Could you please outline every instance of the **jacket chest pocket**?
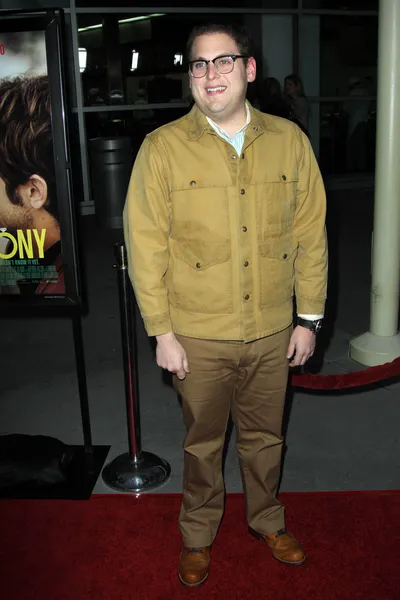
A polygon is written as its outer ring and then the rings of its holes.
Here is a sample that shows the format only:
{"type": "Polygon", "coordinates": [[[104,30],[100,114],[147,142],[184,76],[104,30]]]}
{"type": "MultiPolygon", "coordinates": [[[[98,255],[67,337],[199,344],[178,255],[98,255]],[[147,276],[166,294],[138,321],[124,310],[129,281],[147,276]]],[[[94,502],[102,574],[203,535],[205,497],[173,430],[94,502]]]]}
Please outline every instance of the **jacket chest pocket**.
{"type": "Polygon", "coordinates": [[[213,242],[202,242],[190,240],[181,240],[171,239],[170,254],[170,262],[168,274],[168,288],[170,302],[177,308],[190,312],[205,314],[228,314],[233,312],[232,268],[231,257],[231,247],[229,241],[213,242]]]}
{"type": "Polygon", "coordinates": [[[261,185],[258,186],[256,203],[258,228],[261,240],[266,235],[280,235],[291,230],[293,223],[295,213],[297,188],[298,178],[296,174],[284,173],[267,176],[261,185]]]}
{"type": "Polygon", "coordinates": [[[193,186],[189,189],[176,190],[172,193],[171,236],[177,239],[189,238],[197,243],[201,240],[211,237],[217,238],[221,237],[228,238],[230,229],[230,221],[228,195],[226,187],[209,187],[193,180],[193,186]]]}
{"type": "Polygon", "coordinates": [[[260,308],[266,308],[278,306],[293,297],[294,293],[294,265],[297,254],[297,247],[294,243],[291,235],[287,235],[280,238],[269,238],[259,243],[260,281],[260,308]]]}

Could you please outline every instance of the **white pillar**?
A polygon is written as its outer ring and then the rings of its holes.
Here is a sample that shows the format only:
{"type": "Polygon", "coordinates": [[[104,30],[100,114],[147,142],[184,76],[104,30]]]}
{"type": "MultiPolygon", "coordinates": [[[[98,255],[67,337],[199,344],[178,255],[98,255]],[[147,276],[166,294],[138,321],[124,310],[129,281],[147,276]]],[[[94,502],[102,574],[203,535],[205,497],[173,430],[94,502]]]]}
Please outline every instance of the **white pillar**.
{"type": "Polygon", "coordinates": [[[377,137],[374,230],[373,241],[370,331],[351,341],[350,346],[350,357],[368,367],[389,362],[400,355],[400,336],[398,332],[400,232],[400,4],[399,0],[380,0],[379,22],[378,73],[377,137]]]}
{"type": "Polygon", "coordinates": [[[289,15],[261,15],[262,31],[263,78],[270,77],[274,77],[279,80],[282,85],[286,76],[292,73],[293,69],[293,17],[289,15]]]}

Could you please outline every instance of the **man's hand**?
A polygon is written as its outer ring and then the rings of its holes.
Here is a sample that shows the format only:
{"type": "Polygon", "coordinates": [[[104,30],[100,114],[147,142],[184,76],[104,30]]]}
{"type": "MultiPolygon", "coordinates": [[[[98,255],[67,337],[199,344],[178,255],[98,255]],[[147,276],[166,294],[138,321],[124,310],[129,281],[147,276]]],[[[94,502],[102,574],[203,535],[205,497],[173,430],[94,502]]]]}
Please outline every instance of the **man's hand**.
{"type": "Polygon", "coordinates": [[[307,360],[313,355],[315,349],[316,339],[316,335],[311,331],[301,326],[297,326],[292,333],[287,353],[287,358],[290,359],[289,366],[294,367],[304,365],[307,360]]]}
{"type": "Polygon", "coordinates": [[[157,365],[167,370],[172,373],[176,373],[177,377],[181,380],[183,380],[189,372],[188,360],[185,351],[172,332],[156,336],[157,343],[156,356],[157,365]]]}

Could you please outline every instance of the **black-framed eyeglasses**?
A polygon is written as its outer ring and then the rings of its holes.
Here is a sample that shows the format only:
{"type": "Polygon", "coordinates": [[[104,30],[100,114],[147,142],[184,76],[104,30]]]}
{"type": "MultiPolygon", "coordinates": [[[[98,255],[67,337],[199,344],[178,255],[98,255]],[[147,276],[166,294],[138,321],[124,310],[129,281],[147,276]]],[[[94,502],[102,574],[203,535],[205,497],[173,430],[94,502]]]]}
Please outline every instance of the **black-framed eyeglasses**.
{"type": "Polygon", "coordinates": [[[228,54],[226,55],[219,56],[211,60],[202,59],[194,60],[189,62],[189,72],[192,76],[196,78],[200,78],[205,76],[208,70],[208,65],[212,62],[216,70],[221,74],[227,74],[233,71],[234,66],[236,60],[240,58],[245,59],[250,58],[245,55],[228,54]]]}

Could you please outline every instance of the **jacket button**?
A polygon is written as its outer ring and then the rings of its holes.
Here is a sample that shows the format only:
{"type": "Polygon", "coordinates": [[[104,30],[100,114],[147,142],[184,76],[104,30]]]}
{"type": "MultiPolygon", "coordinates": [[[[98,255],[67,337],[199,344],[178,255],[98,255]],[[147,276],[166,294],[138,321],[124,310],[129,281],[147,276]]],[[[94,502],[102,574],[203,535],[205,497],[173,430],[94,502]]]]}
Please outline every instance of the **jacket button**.
{"type": "Polygon", "coordinates": [[[246,268],[249,264],[249,262],[247,261],[246,262],[245,260],[244,265],[246,268]]]}
{"type": "Polygon", "coordinates": [[[195,186],[196,185],[196,181],[192,180],[190,183],[191,186],[195,186]]]}
{"type": "Polygon", "coordinates": [[[201,268],[201,264],[200,263],[196,263],[196,268],[200,269],[201,268]]]}
{"type": "Polygon", "coordinates": [[[286,254],[287,253],[283,254],[282,258],[285,259],[287,259],[288,255],[286,254]]]}
{"type": "Polygon", "coordinates": [[[241,195],[244,195],[245,194],[245,190],[243,189],[241,189],[240,192],[241,195]]]}
{"type": "Polygon", "coordinates": [[[247,227],[245,226],[243,226],[242,229],[243,232],[247,232],[247,227]]]}
{"type": "Polygon", "coordinates": [[[249,299],[249,295],[247,294],[243,296],[244,300],[248,300],[249,299]]]}
{"type": "Polygon", "coordinates": [[[234,154],[232,155],[231,156],[232,159],[236,159],[236,155],[234,154]]]}
{"type": "Polygon", "coordinates": [[[243,153],[242,152],[241,158],[244,159],[245,158],[245,154],[243,153]]]}
{"type": "Polygon", "coordinates": [[[287,180],[285,179],[287,179],[285,175],[282,175],[282,180],[285,181],[287,180]]]}

